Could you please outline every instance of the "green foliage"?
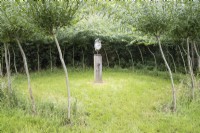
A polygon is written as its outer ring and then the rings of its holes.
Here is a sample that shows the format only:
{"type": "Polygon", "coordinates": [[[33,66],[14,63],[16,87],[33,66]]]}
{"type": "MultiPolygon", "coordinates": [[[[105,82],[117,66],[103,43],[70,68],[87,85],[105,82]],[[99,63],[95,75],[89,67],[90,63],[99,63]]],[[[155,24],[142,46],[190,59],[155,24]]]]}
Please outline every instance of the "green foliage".
{"type": "Polygon", "coordinates": [[[137,12],[136,11],[137,15],[134,17],[136,17],[134,21],[135,21],[135,25],[137,29],[138,30],[146,34],[149,34],[153,36],[157,37],[168,31],[169,29],[170,24],[172,20],[171,13],[171,6],[172,6],[170,2],[155,2],[157,3],[152,2],[148,3],[149,2],[144,2],[142,3],[138,3],[140,4],[136,6],[139,8],[136,8],[137,12]]]}
{"type": "Polygon", "coordinates": [[[1,3],[0,18],[0,24],[1,34],[0,39],[4,42],[10,42],[17,38],[21,40],[27,40],[31,38],[34,34],[36,28],[34,26],[30,21],[29,17],[28,17],[26,12],[27,8],[27,3],[23,2],[17,3],[19,2],[5,1],[1,3]]]}
{"type": "Polygon", "coordinates": [[[197,39],[199,38],[200,24],[199,22],[200,18],[199,16],[200,8],[199,9],[200,5],[199,2],[187,2],[186,4],[178,3],[177,7],[175,9],[174,18],[174,22],[172,26],[171,33],[172,34],[171,36],[175,39],[181,40],[181,39],[189,37],[193,39],[197,39]]]}
{"type": "Polygon", "coordinates": [[[78,0],[68,0],[56,1],[52,1],[48,0],[50,1],[41,1],[33,2],[35,1],[30,2],[30,7],[29,13],[33,18],[36,25],[43,30],[46,34],[51,35],[56,33],[58,29],[58,28],[71,25],[74,21],[72,21],[75,17],[76,12],[78,9],[80,1],[78,0]]]}

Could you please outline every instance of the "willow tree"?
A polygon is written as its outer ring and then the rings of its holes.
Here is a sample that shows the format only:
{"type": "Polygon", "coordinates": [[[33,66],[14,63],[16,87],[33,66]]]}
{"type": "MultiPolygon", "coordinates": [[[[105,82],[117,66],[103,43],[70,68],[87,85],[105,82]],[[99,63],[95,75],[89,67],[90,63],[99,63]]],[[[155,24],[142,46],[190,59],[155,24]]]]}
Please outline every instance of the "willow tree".
{"type": "Polygon", "coordinates": [[[67,68],[65,62],[63,58],[62,52],[57,38],[57,34],[60,28],[63,28],[70,25],[74,23],[75,21],[74,22],[75,15],[79,7],[80,1],[81,0],[56,0],[54,1],[48,0],[44,1],[40,1],[34,2],[35,1],[30,2],[30,8],[31,6],[30,13],[31,13],[34,20],[34,22],[42,31],[46,33],[46,35],[53,37],[54,40],[56,44],[59,54],[60,60],[62,64],[65,74],[67,88],[68,96],[68,113],[67,117],[69,121],[70,119],[70,90],[68,74],[67,68]]]}
{"type": "Polygon", "coordinates": [[[34,32],[33,31],[34,28],[28,20],[28,17],[25,12],[27,7],[25,2],[20,3],[11,1],[12,2],[8,1],[0,4],[5,6],[3,7],[5,8],[1,8],[2,14],[1,14],[3,26],[2,25],[1,30],[5,33],[5,37],[7,37],[13,41],[15,41],[17,44],[19,48],[23,58],[24,66],[26,73],[28,81],[28,89],[30,97],[32,108],[33,113],[35,114],[36,112],[36,110],[34,98],[32,93],[31,82],[30,76],[28,68],[26,56],[22,47],[21,42],[22,41],[24,41],[32,36],[34,32]]]}
{"type": "MultiPolygon", "coordinates": [[[[182,3],[178,3],[181,5],[176,8],[176,11],[174,23],[171,33],[172,33],[172,37],[181,40],[186,40],[187,50],[186,55],[187,53],[187,56],[188,68],[191,81],[191,98],[194,99],[195,91],[195,78],[193,70],[193,65],[191,57],[191,44],[194,43],[195,45],[195,41],[199,36],[200,26],[199,21],[200,19],[199,14],[200,8],[199,10],[200,5],[199,3],[193,2],[189,2],[183,6],[182,3]]],[[[198,55],[197,56],[198,58],[198,55]]]]}
{"type": "Polygon", "coordinates": [[[7,26],[8,25],[4,22],[5,20],[5,18],[3,14],[4,13],[3,11],[3,7],[5,10],[6,6],[7,5],[3,5],[1,6],[0,15],[0,30],[1,28],[0,33],[0,42],[2,42],[4,47],[5,58],[6,68],[7,73],[7,77],[8,87],[7,85],[8,89],[8,93],[10,94],[12,93],[11,82],[11,76],[9,63],[8,58],[8,53],[7,55],[8,51],[8,44],[7,44],[9,41],[9,36],[8,38],[7,33],[5,29],[7,26]]]}
{"type": "MultiPolygon", "coordinates": [[[[1,18],[0,20],[0,24],[1,24],[0,26],[1,30],[0,35],[0,42],[2,42],[4,47],[5,64],[6,64],[7,79],[7,86],[9,97],[12,92],[11,81],[11,74],[9,60],[8,53],[8,49],[9,37],[5,34],[8,33],[4,30],[3,29],[5,25],[1,22],[3,22],[1,18]]],[[[1,76],[3,76],[2,74],[1,72],[1,76]]]]}
{"type": "Polygon", "coordinates": [[[146,34],[148,34],[155,37],[159,46],[160,51],[163,59],[168,71],[170,78],[171,82],[172,94],[172,111],[176,111],[176,89],[175,89],[173,77],[171,69],[167,61],[162,47],[161,40],[162,35],[164,35],[170,28],[170,22],[172,21],[171,12],[171,7],[170,9],[171,4],[166,2],[155,2],[157,3],[151,2],[145,2],[137,4],[135,3],[137,11],[135,12],[138,14],[134,14],[135,20],[134,20],[137,30],[146,34]]]}

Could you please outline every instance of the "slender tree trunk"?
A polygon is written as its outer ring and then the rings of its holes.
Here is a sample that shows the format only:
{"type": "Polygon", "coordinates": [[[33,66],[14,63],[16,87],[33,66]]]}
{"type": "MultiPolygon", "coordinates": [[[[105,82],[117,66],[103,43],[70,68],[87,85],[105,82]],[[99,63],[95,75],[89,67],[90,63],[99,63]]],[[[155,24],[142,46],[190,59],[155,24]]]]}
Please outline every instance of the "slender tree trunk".
{"type": "Polygon", "coordinates": [[[144,63],[144,61],[142,52],[139,46],[137,46],[139,50],[141,57],[143,65],[144,63]]]}
{"type": "Polygon", "coordinates": [[[11,57],[9,47],[9,45],[7,45],[7,49],[8,53],[7,51],[8,55],[9,67],[10,71],[12,70],[10,69],[11,63],[11,57]]]}
{"type": "Polygon", "coordinates": [[[37,62],[38,66],[38,73],[40,70],[40,57],[39,53],[40,49],[39,50],[39,45],[37,45],[37,58],[38,64],[37,62]]]}
{"type": "Polygon", "coordinates": [[[75,64],[74,57],[74,45],[73,47],[73,69],[75,66],[74,62],[75,64]]]}
{"type": "Polygon", "coordinates": [[[200,56],[197,49],[195,41],[194,40],[193,44],[195,52],[197,56],[197,64],[198,62],[197,67],[199,73],[200,71],[200,56]]]}
{"type": "Polygon", "coordinates": [[[108,69],[109,67],[109,61],[106,50],[104,49],[106,48],[103,48],[106,56],[107,64],[108,69]]]}
{"type": "Polygon", "coordinates": [[[176,65],[173,57],[169,51],[167,50],[168,53],[172,59],[174,67],[174,72],[176,73],[177,72],[176,69],[176,65]]]}
{"type": "Polygon", "coordinates": [[[127,47],[127,51],[129,52],[131,58],[132,68],[134,68],[134,66],[133,57],[131,52],[127,47]]]}
{"type": "Polygon", "coordinates": [[[12,93],[11,82],[11,75],[9,61],[8,57],[9,59],[8,54],[8,46],[5,42],[4,44],[5,56],[6,69],[7,73],[8,87],[8,93],[11,94],[12,93]]]}
{"type": "Polygon", "coordinates": [[[52,56],[52,50],[50,45],[50,68],[52,73],[53,69],[53,65],[52,56]]]}
{"type": "Polygon", "coordinates": [[[182,48],[184,53],[186,54],[184,55],[187,55],[187,51],[185,49],[183,45],[181,45],[182,48]]]}
{"type": "Polygon", "coordinates": [[[2,65],[0,61],[0,77],[3,77],[2,69],[2,65]]]}
{"type": "Polygon", "coordinates": [[[119,55],[117,51],[117,50],[114,51],[116,52],[118,59],[119,63],[119,67],[121,67],[121,64],[119,55]]]}
{"type": "Polygon", "coordinates": [[[192,70],[195,64],[194,63],[194,47],[192,42],[190,46],[191,46],[191,62],[192,70]]]}
{"type": "Polygon", "coordinates": [[[148,49],[154,58],[155,68],[157,71],[157,62],[155,54],[151,51],[149,47],[147,46],[148,49]]]}
{"type": "MultiPolygon", "coordinates": [[[[3,77],[2,66],[2,59],[0,62],[0,77],[3,77]]],[[[3,54],[1,49],[1,57],[3,57],[3,54]]]]}
{"type": "Polygon", "coordinates": [[[160,38],[158,36],[157,38],[158,42],[160,51],[163,59],[168,70],[171,82],[172,90],[172,111],[175,112],[176,110],[176,90],[175,89],[173,77],[171,69],[169,66],[169,65],[165,57],[161,44],[160,38]]]}
{"type": "Polygon", "coordinates": [[[67,67],[66,66],[63,58],[61,49],[59,43],[55,34],[53,36],[58,50],[60,59],[65,73],[66,83],[68,95],[68,116],[67,114],[68,120],[70,120],[70,90],[69,81],[67,67]]]}
{"type": "Polygon", "coordinates": [[[85,56],[84,53],[83,48],[82,51],[82,66],[84,71],[85,67],[85,57],[83,56],[85,56]]]}
{"type": "Polygon", "coordinates": [[[13,57],[14,55],[13,59],[14,57],[14,63],[15,73],[18,74],[17,68],[16,65],[16,57],[14,49],[12,47],[13,57]]]}
{"type": "Polygon", "coordinates": [[[64,45],[63,56],[63,61],[65,58],[65,47],[64,45]]]}
{"type": "Polygon", "coordinates": [[[191,85],[192,91],[191,98],[194,99],[194,93],[195,85],[195,81],[193,72],[191,60],[190,55],[190,49],[189,40],[189,36],[187,39],[187,54],[188,64],[189,72],[191,80],[191,85]]]}
{"type": "Polygon", "coordinates": [[[3,58],[4,54],[3,49],[1,51],[2,57],[2,61],[1,59],[2,63],[1,62],[2,66],[2,70],[1,68],[2,72],[2,76],[4,73],[3,74],[4,70],[4,56],[3,58]]]}
{"type": "Polygon", "coordinates": [[[28,68],[26,56],[20,42],[17,38],[16,41],[20,50],[21,54],[23,58],[25,72],[26,72],[28,83],[28,89],[29,93],[32,106],[32,110],[34,115],[36,114],[36,110],[35,101],[32,93],[31,82],[30,76],[28,68]]]}
{"type": "Polygon", "coordinates": [[[179,45],[178,46],[181,56],[183,63],[185,71],[186,74],[187,72],[186,63],[185,62],[183,54],[179,45]]]}

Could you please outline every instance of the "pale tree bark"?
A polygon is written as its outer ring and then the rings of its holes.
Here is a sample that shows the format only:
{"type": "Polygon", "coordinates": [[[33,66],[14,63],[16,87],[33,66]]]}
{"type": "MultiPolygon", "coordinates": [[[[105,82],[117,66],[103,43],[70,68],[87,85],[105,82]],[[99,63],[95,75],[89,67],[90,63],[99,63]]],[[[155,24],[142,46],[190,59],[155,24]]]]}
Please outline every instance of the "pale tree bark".
{"type": "Polygon", "coordinates": [[[181,45],[182,48],[184,53],[186,54],[184,55],[187,55],[187,51],[185,49],[183,45],[181,45]]]}
{"type": "Polygon", "coordinates": [[[64,45],[63,56],[63,61],[65,58],[65,49],[66,49],[64,45]]]}
{"type": "Polygon", "coordinates": [[[187,72],[187,70],[185,60],[183,54],[179,45],[178,44],[178,48],[180,52],[183,63],[185,71],[186,74],[187,72]]]}
{"type": "Polygon", "coordinates": [[[163,59],[167,68],[170,78],[171,82],[172,92],[172,111],[175,112],[176,110],[176,89],[175,89],[173,77],[171,69],[169,66],[169,65],[165,57],[161,44],[160,37],[157,37],[158,42],[160,51],[163,59]]]}
{"type": "Polygon", "coordinates": [[[149,51],[152,55],[154,58],[155,68],[157,71],[157,62],[155,54],[151,51],[149,47],[147,45],[147,47],[149,51]]]}
{"type": "Polygon", "coordinates": [[[2,65],[0,61],[0,77],[3,77],[2,69],[2,65]]]}
{"type": "Polygon", "coordinates": [[[194,40],[193,44],[195,52],[197,56],[197,64],[198,72],[200,72],[200,56],[197,49],[195,41],[194,40]]]}
{"type": "Polygon", "coordinates": [[[133,57],[131,52],[127,47],[127,51],[128,51],[131,58],[132,68],[134,68],[134,66],[133,57]]]}
{"type": "Polygon", "coordinates": [[[191,80],[191,87],[192,91],[191,98],[194,99],[194,94],[195,84],[195,80],[193,72],[193,67],[192,66],[190,54],[190,50],[189,37],[187,39],[187,56],[188,64],[189,72],[191,80]]]}
{"type": "Polygon", "coordinates": [[[23,60],[24,64],[24,68],[27,76],[28,84],[28,89],[31,102],[33,114],[35,115],[36,114],[36,110],[35,101],[32,93],[31,82],[30,76],[29,72],[28,67],[26,56],[20,42],[16,37],[16,41],[20,50],[23,60]]]}
{"type": "Polygon", "coordinates": [[[142,52],[139,46],[137,46],[140,53],[141,58],[142,60],[143,65],[144,64],[144,60],[142,52]]]}
{"type": "Polygon", "coordinates": [[[110,65],[107,53],[105,49],[106,48],[103,48],[106,56],[107,66],[109,69],[109,63],[110,65]]]}
{"type": "Polygon", "coordinates": [[[68,74],[67,68],[63,58],[61,49],[59,43],[55,34],[53,34],[54,39],[58,50],[60,59],[65,73],[66,83],[68,95],[68,112],[67,117],[69,121],[71,117],[70,112],[70,107],[71,109],[70,104],[70,98],[71,100],[70,93],[70,88],[68,74]]]}
{"type": "MultiPolygon", "coordinates": [[[[9,45],[7,45],[7,49],[8,53],[7,51],[8,55],[9,66],[9,70],[10,69],[11,63],[11,57],[9,47],[9,45]]],[[[12,70],[10,70],[10,71],[11,71],[12,70]]]]}
{"type": "Polygon", "coordinates": [[[4,66],[4,52],[2,48],[1,53],[2,57],[1,61],[2,61],[1,65],[2,63],[2,69],[1,67],[2,73],[3,76],[4,72],[3,74],[4,66]]]}
{"type": "Polygon", "coordinates": [[[117,51],[117,50],[114,51],[116,52],[118,59],[119,67],[121,67],[121,64],[119,55],[117,51]]]}
{"type": "Polygon", "coordinates": [[[85,57],[83,49],[82,50],[82,63],[83,71],[85,68],[85,57]]]}
{"type": "Polygon", "coordinates": [[[37,62],[38,66],[37,64],[38,72],[40,71],[40,57],[39,50],[40,52],[39,45],[37,45],[37,58],[38,64],[37,62]]]}
{"type": "MultiPolygon", "coordinates": [[[[3,72],[2,67],[2,59],[0,62],[0,76],[3,77],[3,73],[2,70],[3,72]]],[[[3,54],[1,49],[1,57],[3,57],[3,54]]]]}
{"type": "Polygon", "coordinates": [[[49,52],[50,56],[50,65],[51,73],[53,71],[53,67],[52,56],[52,49],[50,45],[50,54],[49,52]]]}
{"type": "Polygon", "coordinates": [[[176,73],[177,72],[176,69],[176,65],[173,57],[171,53],[167,50],[167,52],[170,56],[172,60],[174,67],[174,72],[176,73]]]}
{"type": "Polygon", "coordinates": [[[192,42],[190,46],[191,46],[191,63],[193,69],[194,63],[194,47],[192,42]]]}
{"type": "Polygon", "coordinates": [[[73,65],[73,69],[75,67],[74,54],[74,45],[73,47],[73,63],[72,61],[73,65]]]}
{"type": "Polygon", "coordinates": [[[9,59],[8,54],[8,44],[4,43],[4,49],[5,53],[4,51],[5,55],[5,59],[6,67],[7,75],[8,89],[9,94],[13,93],[12,92],[11,83],[11,75],[9,61],[8,57],[9,59]]]}
{"type": "Polygon", "coordinates": [[[16,65],[16,55],[14,49],[12,47],[13,57],[14,63],[15,73],[18,74],[18,71],[16,65]]]}

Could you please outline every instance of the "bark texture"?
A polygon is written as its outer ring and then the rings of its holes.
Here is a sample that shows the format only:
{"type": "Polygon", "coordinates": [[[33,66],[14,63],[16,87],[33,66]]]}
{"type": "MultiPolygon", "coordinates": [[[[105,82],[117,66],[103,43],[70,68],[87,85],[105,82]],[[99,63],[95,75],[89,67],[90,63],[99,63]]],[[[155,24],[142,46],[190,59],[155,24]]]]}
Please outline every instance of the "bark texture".
{"type": "Polygon", "coordinates": [[[69,121],[71,117],[70,113],[71,115],[70,110],[71,107],[70,102],[70,98],[71,100],[70,93],[70,88],[68,74],[67,68],[63,58],[61,49],[59,43],[55,34],[53,36],[58,50],[60,59],[61,62],[65,73],[66,82],[68,97],[68,112],[67,117],[69,121]]]}
{"type": "Polygon", "coordinates": [[[109,69],[109,63],[110,65],[107,53],[105,49],[106,48],[103,48],[106,56],[107,66],[109,69]]]}
{"type": "Polygon", "coordinates": [[[176,110],[176,90],[175,89],[173,77],[171,69],[169,66],[169,65],[165,57],[161,44],[160,38],[158,36],[157,38],[158,42],[160,51],[163,59],[168,70],[169,76],[170,76],[172,91],[172,111],[175,112],[176,110]]]}
{"type": "Polygon", "coordinates": [[[189,37],[187,39],[187,57],[188,63],[189,73],[191,81],[191,87],[192,91],[191,98],[194,99],[194,94],[195,84],[195,80],[194,76],[193,71],[192,61],[190,55],[190,50],[189,37]]]}
{"type": "Polygon", "coordinates": [[[152,55],[154,58],[155,68],[157,71],[157,62],[155,54],[151,51],[149,47],[147,45],[147,47],[149,51],[152,55]]]}
{"type": "Polygon", "coordinates": [[[26,56],[20,42],[17,38],[16,40],[21,53],[23,59],[25,72],[26,72],[28,83],[28,89],[30,97],[32,108],[33,114],[35,115],[36,114],[36,110],[35,101],[32,93],[31,82],[30,76],[28,68],[26,56]]]}
{"type": "Polygon", "coordinates": [[[13,55],[14,63],[15,73],[18,74],[18,71],[16,65],[16,55],[14,49],[12,48],[13,55]]]}
{"type": "Polygon", "coordinates": [[[8,93],[11,94],[12,93],[11,82],[11,77],[10,66],[9,61],[8,57],[9,59],[8,54],[8,46],[5,42],[4,45],[4,49],[5,53],[4,51],[5,55],[5,59],[6,67],[7,75],[8,89],[8,93]]]}

